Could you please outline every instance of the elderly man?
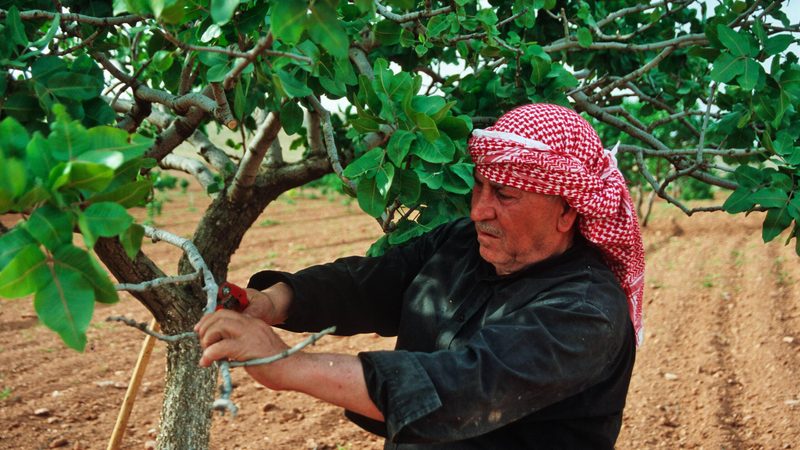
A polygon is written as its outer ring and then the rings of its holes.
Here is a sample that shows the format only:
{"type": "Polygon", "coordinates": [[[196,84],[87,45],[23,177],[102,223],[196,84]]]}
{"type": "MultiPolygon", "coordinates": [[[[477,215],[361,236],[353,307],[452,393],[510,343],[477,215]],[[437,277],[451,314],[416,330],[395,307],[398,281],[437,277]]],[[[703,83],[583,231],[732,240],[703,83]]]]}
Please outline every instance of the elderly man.
{"type": "Polygon", "coordinates": [[[197,328],[205,351],[200,362],[204,367],[219,359],[244,360],[275,354],[287,347],[269,325],[278,325],[292,331],[315,331],[334,324],[343,335],[368,332],[397,336],[396,349],[348,355],[301,352],[272,364],[248,367],[249,375],[271,389],[300,391],[345,408],[349,417],[362,427],[386,437],[386,448],[417,449],[521,448],[530,449],[613,448],[619,430],[635,354],[636,337],[641,328],[641,301],[644,264],[641,238],[623,178],[591,126],[575,112],[557,105],[533,104],[520,107],[502,116],[492,128],[475,131],[468,144],[476,168],[470,218],[453,221],[379,258],[351,257],[291,274],[267,271],[256,274],[250,281],[250,306],[241,314],[225,310],[203,318],[197,328]]]}

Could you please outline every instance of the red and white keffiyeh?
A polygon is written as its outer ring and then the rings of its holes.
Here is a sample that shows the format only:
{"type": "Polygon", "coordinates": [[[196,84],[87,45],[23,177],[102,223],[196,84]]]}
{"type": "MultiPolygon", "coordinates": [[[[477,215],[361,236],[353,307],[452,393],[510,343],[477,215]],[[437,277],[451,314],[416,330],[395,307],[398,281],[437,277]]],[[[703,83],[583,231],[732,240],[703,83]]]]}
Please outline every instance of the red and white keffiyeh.
{"type": "Polygon", "coordinates": [[[560,196],[579,213],[578,223],[581,234],[601,250],[609,266],[620,282],[628,298],[629,310],[639,345],[642,341],[642,302],[644,282],[644,250],[637,217],[624,179],[617,167],[613,151],[605,151],[595,130],[579,114],[565,107],[547,104],[531,104],[519,107],[503,115],[494,125],[485,130],[475,129],[468,143],[470,153],[478,171],[487,179],[493,182],[541,194],[560,196]]]}

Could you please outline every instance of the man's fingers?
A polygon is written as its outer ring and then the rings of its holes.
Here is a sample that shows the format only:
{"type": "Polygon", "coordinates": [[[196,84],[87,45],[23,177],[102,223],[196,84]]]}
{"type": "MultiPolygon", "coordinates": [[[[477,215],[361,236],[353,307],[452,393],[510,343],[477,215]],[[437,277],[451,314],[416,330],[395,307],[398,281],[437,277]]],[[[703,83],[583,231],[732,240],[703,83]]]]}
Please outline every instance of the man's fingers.
{"type": "Polygon", "coordinates": [[[221,310],[208,314],[204,315],[193,328],[202,341],[203,337],[207,332],[211,328],[223,320],[229,319],[238,315],[238,313],[227,310],[221,310]]]}
{"type": "Polygon", "coordinates": [[[215,361],[229,357],[230,353],[235,350],[236,345],[233,341],[227,340],[221,340],[207,347],[203,352],[200,359],[199,364],[202,367],[208,367],[215,361]]]}

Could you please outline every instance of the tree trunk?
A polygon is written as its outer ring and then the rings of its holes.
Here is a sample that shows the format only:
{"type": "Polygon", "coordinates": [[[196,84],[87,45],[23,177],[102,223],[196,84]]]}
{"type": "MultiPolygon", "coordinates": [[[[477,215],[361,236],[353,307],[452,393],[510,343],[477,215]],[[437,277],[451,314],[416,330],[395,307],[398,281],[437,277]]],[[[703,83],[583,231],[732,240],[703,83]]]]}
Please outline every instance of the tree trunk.
{"type": "Polygon", "coordinates": [[[161,425],[157,440],[158,450],[208,449],[209,443],[211,420],[211,405],[214,399],[217,370],[212,368],[204,369],[197,365],[201,352],[198,343],[195,339],[184,339],[168,346],[166,383],[160,421],[161,425]]]}

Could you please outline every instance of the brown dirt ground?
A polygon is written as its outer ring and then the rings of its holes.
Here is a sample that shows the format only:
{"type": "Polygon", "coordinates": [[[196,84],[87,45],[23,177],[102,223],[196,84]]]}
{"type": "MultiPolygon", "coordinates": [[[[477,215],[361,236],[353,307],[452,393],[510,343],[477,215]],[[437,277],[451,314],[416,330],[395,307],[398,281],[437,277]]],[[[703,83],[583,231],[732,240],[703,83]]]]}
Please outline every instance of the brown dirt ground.
{"type": "MultiPolygon", "coordinates": [[[[651,448],[762,449],[800,448],[800,286],[800,268],[792,248],[776,242],[766,245],[760,241],[760,215],[730,217],[722,212],[685,217],[675,209],[659,204],[645,233],[648,266],[645,298],[646,344],[639,350],[618,449],[651,448]]],[[[3,302],[0,311],[0,449],[36,449],[40,448],[105,449],[144,336],[139,331],[103,320],[110,315],[125,315],[140,321],[150,320],[145,309],[126,294],[118,305],[98,305],[88,334],[89,343],[83,355],[65,348],[56,335],[38,323],[30,298],[3,302]]],[[[379,234],[378,226],[352,203],[304,190],[287,193],[267,208],[231,262],[230,281],[244,284],[252,271],[269,268],[291,271],[348,254],[362,254],[379,234]]],[[[241,410],[236,418],[214,416],[212,449],[379,449],[382,441],[347,422],[340,410],[299,394],[270,392],[248,379],[244,371],[236,370],[234,398],[241,410]]],[[[122,443],[122,449],[142,449],[154,438],[158,423],[164,372],[164,344],[156,345],[122,443]]],[[[187,237],[209,201],[201,193],[168,193],[163,212],[155,223],[187,237]]],[[[347,352],[391,348],[393,341],[370,334],[347,338],[325,337],[312,351],[347,352]]],[[[146,244],[147,254],[174,269],[179,253],[165,244],[146,244]]],[[[281,332],[292,343],[304,337],[281,332]]]]}

